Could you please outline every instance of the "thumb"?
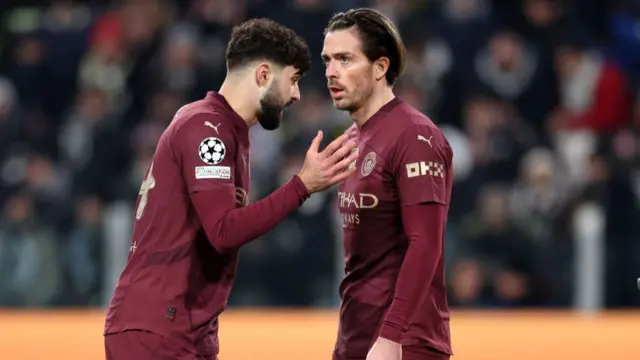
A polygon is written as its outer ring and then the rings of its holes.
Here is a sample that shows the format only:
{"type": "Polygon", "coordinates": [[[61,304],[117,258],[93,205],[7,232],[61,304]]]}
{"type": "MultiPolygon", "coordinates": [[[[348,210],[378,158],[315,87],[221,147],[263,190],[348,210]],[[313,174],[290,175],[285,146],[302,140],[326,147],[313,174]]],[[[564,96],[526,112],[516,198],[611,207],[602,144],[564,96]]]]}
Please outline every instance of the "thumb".
{"type": "Polygon", "coordinates": [[[310,148],[309,146],[309,151],[314,152],[312,153],[317,153],[319,149],[321,142],[323,138],[323,132],[320,130],[319,130],[316,136],[311,143],[310,148]]]}

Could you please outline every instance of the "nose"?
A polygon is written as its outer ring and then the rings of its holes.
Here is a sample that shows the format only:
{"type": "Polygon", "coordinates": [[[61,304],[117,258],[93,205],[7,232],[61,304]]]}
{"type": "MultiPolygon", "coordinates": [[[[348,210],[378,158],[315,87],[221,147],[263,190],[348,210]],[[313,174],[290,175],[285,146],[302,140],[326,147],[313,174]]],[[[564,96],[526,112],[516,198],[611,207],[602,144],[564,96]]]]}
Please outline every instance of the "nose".
{"type": "Polygon", "coordinates": [[[328,61],[327,63],[326,61],[326,66],[325,75],[327,79],[337,78],[337,76],[338,74],[333,61],[328,61]]]}
{"type": "Polygon", "coordinates": [[[291,96],[292,100],[296,101],[300,100],[301,96],[301,92],[300,91],[299,86],[295,85],[291,96]]]}

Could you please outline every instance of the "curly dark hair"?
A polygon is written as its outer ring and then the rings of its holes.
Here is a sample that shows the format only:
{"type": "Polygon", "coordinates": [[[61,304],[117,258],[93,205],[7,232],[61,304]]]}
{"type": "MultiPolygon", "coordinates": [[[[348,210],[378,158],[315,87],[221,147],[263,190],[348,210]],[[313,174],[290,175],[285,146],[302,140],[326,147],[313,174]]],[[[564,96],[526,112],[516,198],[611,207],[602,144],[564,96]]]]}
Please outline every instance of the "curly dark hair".
{"type": "Polygon", "coordinates": [[[282,66],[293,66],[302,74],[306,73],[311,67],[311,55],[306,41],[292,30],[272,20],[264,18],[256,18],[244,22],[234,27],[226,52],[227,69],[230,71],[257,60],[267,60],[282,66]]]}
{"type": "Polygon", "coordinates": [[[363,52],[371,62],[383,57],[387,57],[390,62],[389,67],[385,76],[388,84],[393,85],[404,70],[406,62],[406,50],[399,32],[394,24],[384,15],[376,10],[368,8],[359,8],[335,14],[330,20],[325,31],[325,36],[328,32],[353,28],[358,30],[363,52]]]}

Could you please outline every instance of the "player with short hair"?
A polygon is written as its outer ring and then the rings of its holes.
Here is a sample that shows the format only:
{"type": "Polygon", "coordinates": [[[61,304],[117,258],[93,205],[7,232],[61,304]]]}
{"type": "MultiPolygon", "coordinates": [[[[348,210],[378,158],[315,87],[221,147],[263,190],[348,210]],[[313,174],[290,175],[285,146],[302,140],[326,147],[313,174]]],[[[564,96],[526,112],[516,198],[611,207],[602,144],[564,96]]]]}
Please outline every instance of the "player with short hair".
{"type": "Polygon", "coordinates": [[[443,246],[445,226],[452,187],[452,150],[442,133],[429,118],[395,96],[392,87],[403,71],[405,63],[405,49],[395,26],[382,13],[369,9],[356,9],[334,15],[326,28],[323,53],[329,90],[335,106],[339,109],[348,111],[355,123],[346,133],[359,145],[353,150],[361,155],[351,165],[358,171],[339,185],[339,206],[343,222],[344,247],[346,255],[346,276],[340,285],[341,303],[338,337],[333,360],[406,360],[449,359],[452,352],[450,344],[449,313],[445,290],[443,246]]]}
{"type": "Polygon", "coordinates": [[[257,122],[267,129],[278,128],[284,108],[301,97],[297,81],[310,68],[310,53],[304,40],[289,29],[271,20],[254,19],[235,26],[226,53],[228,74],[218,93],[210,91],[204,99],[182,106],[161,137],[141,188],[137,204],[129,258],[109,305],[104,332],[107,360],[131,359],[140,360],[175,359],[216,359],[218,351],[218,317],[225,309],[236,275],[238,248],[262,235],[295,210],[314,192],[320,191],[343,180],[353,172],[345,169],[355,156],[348,157],[355,143],[345,143],[346,136],[338,138],[320,152],[321,132],[313,139],[301,171],[287,183],[264,199],[248,205],[250,177],[249,166],[249,128],[257,122]]]}

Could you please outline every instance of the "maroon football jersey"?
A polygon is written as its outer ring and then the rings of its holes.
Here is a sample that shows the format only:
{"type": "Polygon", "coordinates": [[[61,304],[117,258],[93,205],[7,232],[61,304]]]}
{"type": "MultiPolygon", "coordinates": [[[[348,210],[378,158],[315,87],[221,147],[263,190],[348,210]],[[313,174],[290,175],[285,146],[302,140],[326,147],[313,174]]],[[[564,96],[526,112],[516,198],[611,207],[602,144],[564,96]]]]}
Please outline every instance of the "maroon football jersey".
{"type": "MultiPolygon", "coordinates": [[[[452,184],[452,151],[442,133],[431,120],[399,99],[394,99],[383,107],[358,130],[355,126],[346,131],[356,142],[359,156],[354,165],[358,171],[340,185],[338,199],[343,222],[344,249],[346,257],[346,276],[339,287],[342,300],[338,338],[334,358],[364,358],[378,336],[384,318],[392,302],[399,272],[408,247],[408,240],[403,230],[401,208],[424,203],[438,203],[448,207],[452,184]]],[[[443,256],[440,255],[434,278],[427,281],[417,273],[414,286],[430,288],[429,294],[412,312],[407,330],[402,339],[402,344],[430,347],[451,354],[448,305],[446,301],[443,256]]]]}
{"type": "MultiPolygon", "coordinates": [[[[182,107],[159,140],[153,159],[141,187],[136,207],[132,240],[128,262],[120,278],[110,303],[105,326],[105,335],[132,329],[144,330],[159,334],[179,343],[187,350],[205,355],[217,354],[218,349],[218,316],[225,307],[236,276],[237,250],[220,253],[214,249],[203,230],[203,226],[195,211],[189,196],[200,191],[214,191],[235,192],[236,207],[246,206],[249,195],[249,141],[247,124],[231,108],[221,95],[211,92],[204,99],[182,107]]],[[[210,206],[224,206],[234,208],[234,205],[221,202],[210,206]]]]}

